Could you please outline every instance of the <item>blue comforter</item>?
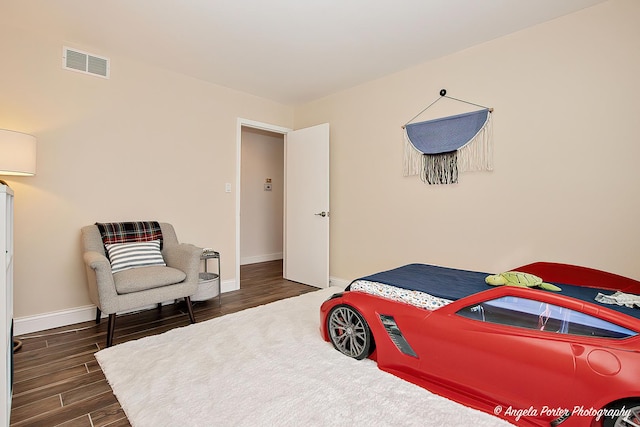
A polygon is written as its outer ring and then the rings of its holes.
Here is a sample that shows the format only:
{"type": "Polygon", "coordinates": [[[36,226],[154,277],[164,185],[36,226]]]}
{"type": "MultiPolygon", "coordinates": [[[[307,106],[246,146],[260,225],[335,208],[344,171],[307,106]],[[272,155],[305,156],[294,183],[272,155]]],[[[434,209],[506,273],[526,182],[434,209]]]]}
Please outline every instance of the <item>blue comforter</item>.
{"type": "MultiPolygon", "coordinates": [[[[485,282],[485,278],[492,273],[470,271],[423,264],[411,264],[357,279],[381,283],[405,289],[423,292],[443,299],[456,300],[491,288],[485,282]]],[[[599,305],[640,319],[640,309],[599,303],[594,299],[599,292],[609,296],[615,292],[608,289],[593,288],[557,283],[562,289],[560,294],[599,305]]]]}

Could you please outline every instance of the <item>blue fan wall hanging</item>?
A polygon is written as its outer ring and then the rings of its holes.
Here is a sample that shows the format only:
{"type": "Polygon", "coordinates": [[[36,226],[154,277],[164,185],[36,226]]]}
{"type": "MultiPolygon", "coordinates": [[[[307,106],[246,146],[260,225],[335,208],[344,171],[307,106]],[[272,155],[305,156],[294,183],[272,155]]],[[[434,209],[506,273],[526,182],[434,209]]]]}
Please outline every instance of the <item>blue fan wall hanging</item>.
{"type": "Polygon", "coordinates": [[[404,176],[410,176],[419,175],[423,182],[430,184],[450,184],[458,182],[458,173],[468,171],[488,171],[493,170],[493,158],[491,118],[493,109],[454,98],[446,96],[446,90],[442,89],[438,98],[403,126],[405,139],[404,156],[404,176]],[[442,98],[447,98],[480,107],[480,110],[416,123],[410,123],[442,98]]]}

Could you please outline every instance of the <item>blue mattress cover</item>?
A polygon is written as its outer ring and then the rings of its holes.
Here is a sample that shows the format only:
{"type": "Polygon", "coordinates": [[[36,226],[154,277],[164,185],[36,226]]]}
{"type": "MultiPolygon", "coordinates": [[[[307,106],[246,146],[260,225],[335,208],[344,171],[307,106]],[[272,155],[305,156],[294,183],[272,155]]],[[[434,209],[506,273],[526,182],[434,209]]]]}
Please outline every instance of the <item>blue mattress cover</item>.
{"type": "MultiPolygon", "coordinates": [[[[492,273],[477,272],[424,264],[411,264],[357,279],[381,283],[405,289],[423,292],[443,299],[456,300],[488,289],[492,286],[485,284],[485,278],[492,273]]],[[[561,294],[585,301],[623,313],[636,318],[640,319],[640,308],[632,308],[610,304],[603,304],[596,301],[595,297],[599,292],[609,296],[615,292],[611,290],[578,286],[569,284],[554,283],[562,288],[561,294]]]]}

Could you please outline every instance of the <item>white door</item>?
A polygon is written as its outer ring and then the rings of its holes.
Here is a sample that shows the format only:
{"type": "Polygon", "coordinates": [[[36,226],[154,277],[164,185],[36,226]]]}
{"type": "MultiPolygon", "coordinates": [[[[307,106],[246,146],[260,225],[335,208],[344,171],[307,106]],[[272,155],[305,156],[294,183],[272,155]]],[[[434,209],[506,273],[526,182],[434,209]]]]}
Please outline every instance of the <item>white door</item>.
{"type": "Polygon", "coordinates": [[[326,123],[308,128],[287,132],[285,140],[285,216],[284,275],[286,279],[322,288],[329,286],[329,124],[326,123]]]}

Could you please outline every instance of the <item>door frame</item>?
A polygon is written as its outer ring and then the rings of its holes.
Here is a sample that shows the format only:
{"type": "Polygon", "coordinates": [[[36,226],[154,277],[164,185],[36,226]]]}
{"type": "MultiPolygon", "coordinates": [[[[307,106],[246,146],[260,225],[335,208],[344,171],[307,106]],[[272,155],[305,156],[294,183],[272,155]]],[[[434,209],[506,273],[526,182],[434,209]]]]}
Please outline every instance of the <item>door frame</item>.
{"type": "MultiPolygon", "coordinates": [[[[235,256],[236,260],[235,265],[236,289],[240,289],[240,267],[241,263],[240,242],[240,230],[241,222],[240,218],[241,200],[241,166],[242,132],[242,127],[246,127],[285,135],[284,142],[286,145],[286,134],[294,129],[289,128],[242,118],[237,118],[236,145],[236,182],[235,186],[236,190],[235,217],[235,248],[236,246],[235,256]]],[[[284,220],[286,224],[286,213],[282,213],[285,215],[284,220]]],[[[285,246],[282,251],[286,251],[285,246]]],[[[286,175],[285,177],[285,186],[286,184],[286,175]]],[[[283,238],[283,245],[285,244],[283,238]]]]}

